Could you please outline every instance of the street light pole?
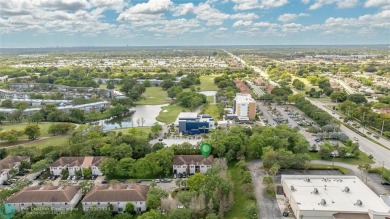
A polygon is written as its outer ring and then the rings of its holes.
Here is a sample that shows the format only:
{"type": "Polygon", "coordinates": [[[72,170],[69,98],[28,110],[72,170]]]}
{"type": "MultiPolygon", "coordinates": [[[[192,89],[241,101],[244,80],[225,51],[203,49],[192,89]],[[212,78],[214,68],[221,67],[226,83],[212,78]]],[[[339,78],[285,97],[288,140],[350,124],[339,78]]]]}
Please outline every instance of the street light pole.
{"type": "Polygon", "coordinates": [[[383,136],[384,124],[384,119],[383,119],[381,131],[381,136],[383,136]]]}

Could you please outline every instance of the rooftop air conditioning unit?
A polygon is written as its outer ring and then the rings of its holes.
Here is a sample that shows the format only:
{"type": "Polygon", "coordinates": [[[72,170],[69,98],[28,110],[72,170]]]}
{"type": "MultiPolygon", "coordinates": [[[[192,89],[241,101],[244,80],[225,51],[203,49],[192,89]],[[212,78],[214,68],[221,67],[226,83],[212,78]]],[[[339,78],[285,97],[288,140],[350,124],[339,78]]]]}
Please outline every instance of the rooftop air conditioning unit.
{"type": "Polygon", "coordinates": [[[290,186],[291,191],[296,191],[296,190],[294,186],[290,186]]]}
{"type": "Polygon", "coordinates": [[[347,186],[346,185],[343,191],[347,193],[350,191],[349,187],[347,186]]]}
{"type": "Polygon", "coordinates": [[[306,178],[306,181],[309,182],[310,182],[310,178],[306,178]]]}
{"type": "Polygon", "coordinates": [[[323,206],[327,205],[326,204],[326,200],[324,199],[323,198],[319,204],[323,206]]]}
{"type": "Polygon", "coordinates": [[[319,193],[317,188],[314,188],[313,192],[312,193],[314,194],[318,194],[319,193]]]}
{"type": "Polygon", "coordinates": [[[359,206],[363,206],[361,205],[363,204],[361,200],[358,199],[355,204],[355,205],[359,206]]]}

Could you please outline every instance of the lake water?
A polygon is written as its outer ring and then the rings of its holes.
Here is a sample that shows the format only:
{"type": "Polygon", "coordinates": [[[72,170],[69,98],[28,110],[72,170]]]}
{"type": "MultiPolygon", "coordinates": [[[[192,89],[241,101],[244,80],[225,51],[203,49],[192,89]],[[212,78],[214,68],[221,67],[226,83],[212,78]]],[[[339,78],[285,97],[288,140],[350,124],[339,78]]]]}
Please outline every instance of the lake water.
{"type": "Polygon", "coordinates": [[[156,118],[161,110],[161,107],[169,105],[165,104],[163,105],[138,105],[132,108],[136,111],[128,115],[124,116],[115,117],[98,121],[93,123],[102,126],[104,131],[111,130],[121,128],[138,127],[142,126],[142,118],[144,119],[143,126],[152,126],[156,122],[163,125],[165,123],[157,122],[156,118]]]}

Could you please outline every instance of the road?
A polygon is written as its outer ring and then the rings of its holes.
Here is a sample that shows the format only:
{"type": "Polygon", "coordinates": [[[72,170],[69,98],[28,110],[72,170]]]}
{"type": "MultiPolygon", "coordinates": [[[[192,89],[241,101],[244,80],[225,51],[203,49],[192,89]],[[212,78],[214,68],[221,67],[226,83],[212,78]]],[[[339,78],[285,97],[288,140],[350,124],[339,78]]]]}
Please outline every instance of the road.
{"type": "Polygon", "coordinates": [[[262,183],[263,177],[267,175],[266,174],[264,170],[262,168],[262,162],[259,160],[253,160],[255,161],[251,161],[247,162],[247,166],[251,173],[253,187],[257,201],[258,207],[258,218],[263,219],[280,218],[282,217],[280,208],[279,207],[275,198],[271,198],[267,195],[265,191],[264,186],[262,183]]]}
{"type": "MultiPolygon", "coordinates": [[[[361,150],[368,155],[373,155],[375,163],[373,166],[383,166],[390,169],[390,147],[390,141],[382,138],[379,139],[378,142],[385,146],[389,147],[389,150],[376,143],[371,141],[368,139],[359,135],[349,128],[341,124],[341,129],[349,138],[353,139],[355,138],[359,140],[359,145],[361,150]]],[[[244,65],[252,69],[256,72],[260,74],[263,78],[268,79],[271,84],[278,84],[268,78],[270,77],[261,69],[255,66],[251,66],[247,65],[245,61],[238,57],[230,53],[225,50],[222,50],[226,53],[244,65]]],[[[329,113],[333,117],[340,120],[340,114],[334,113],[329,109],[323,105],[324,104],[306,97],[312,104],[329,113]]]]}
{"type": "Polygon", "coordinates": [[[348,84],[341,80],[337,79],[336,80],[345,90],[348,94],[354,94],[356,93],[348,84]]]}

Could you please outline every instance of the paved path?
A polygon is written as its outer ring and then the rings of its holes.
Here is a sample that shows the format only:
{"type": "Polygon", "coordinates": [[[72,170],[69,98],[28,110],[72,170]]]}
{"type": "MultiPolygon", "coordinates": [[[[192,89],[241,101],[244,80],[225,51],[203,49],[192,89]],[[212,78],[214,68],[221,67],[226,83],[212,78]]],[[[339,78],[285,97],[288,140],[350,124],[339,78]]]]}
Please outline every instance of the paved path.
{"type": "Polygon", "coordinates": [[[262,183],[263,177],[267,175],[263,169],[262,168],[262,161],[258,160],[253,160],[255,161],[251,161],[247,162],[247,166],[251,173],[253,187],[254,191],[257,201],[258,207],[258,211],[259,219],[269,219],[280,218],[282,217],[280,208],[279,207],[275,198],[270,198],[266,193],[264,187],[262,183]]]}

